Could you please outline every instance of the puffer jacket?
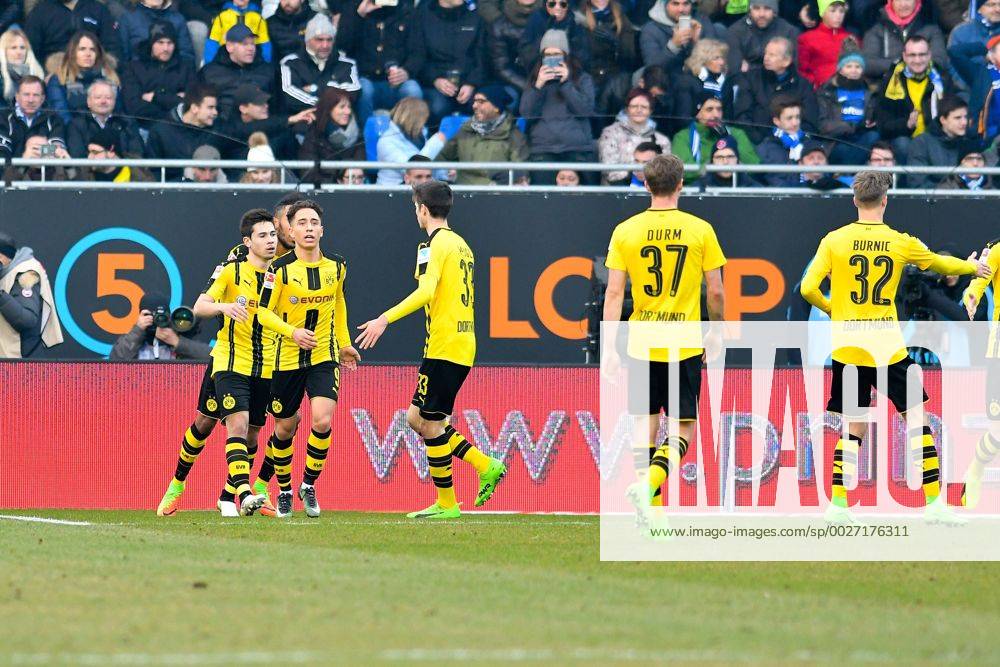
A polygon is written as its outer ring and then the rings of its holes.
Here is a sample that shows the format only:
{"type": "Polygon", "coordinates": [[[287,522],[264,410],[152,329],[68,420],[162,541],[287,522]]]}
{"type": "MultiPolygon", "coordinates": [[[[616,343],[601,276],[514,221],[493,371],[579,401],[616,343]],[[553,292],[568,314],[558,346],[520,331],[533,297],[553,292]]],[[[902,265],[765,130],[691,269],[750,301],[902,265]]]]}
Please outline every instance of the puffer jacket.
{"type": "Polygon", "coordinates": [[[926,23],[918,13],[904,29],[892,22],[883,7],[879,12],[877,22],[864,34],[862,50],[866,63],[866,74],[869,78],[877,80],[882,78],[901,57],[905,40],[912,35],[921,35],[928,39],[934,64],[942,68],[948,68],[948,57],[944,35],[938,26],[926,23]]]}
{"type": "MultiPolygon", "coordinates": [[[[668,70],[679,71],[693,48],[693,42],[689,42],[685,47],[678,48],[671,42],[676,23],[667,15],[664,2],[656,2],[648,12],[649,20],[640,31],[639,42],[642,59],[644,66],[659,65],[668,70]]],[[[700,39],[724,39],[724,35],[719,31],[709,17],[700,13],[696,13],[691,16],[702,25],[700,39]]]]}
{"type": "Polygon", "coordinates": [[[751,67],[762,65],[764,49],[769,41],[776,37],[783,37],[789,39],[795,45],[799,35],[799,30],[783,18],[777,16],[768,27],[762,30],[747,16],[731,25],[726,32],[725,40],[729,47],[728,61],[728,72],[733,73],[741,71],[743,61],[747,62],[751,67]]]}
{"type": "MultiPolygon", "coordinates": [[[[820,121],[819,130],[821,135],[825,137],[838,138],[853,136],[858,130],[864,128],[865,119],[873,117],[873,97],[864,80],[852,81],[844,81],[839,74],[833,77],[817,91],[817,100],[819,105],[820,121]],[[840,90],[852,89],[863,93],[863,104],[858,110],[862,112],[863,119],[855,124],[843,119],[842,113],[844,106],[840,99],[840,90]]],[[[850,97],[845,93],[846,100],[850,102],[850,97]]]]}
{"type": "MultiPolygon", "coordinates": [[[[74,116],[87,110],[87,89],[95,80],[103,78],[114,81],[117,77],[111,77],[103,70],[91,69],[81,71],[77,80],[64,84],[60,82],[58,77],[54,75],[50,77],[46,86],[46,105],[57,112],[68,126],[74,116]]],[[[63,54],[55,54],[48,60],[55,72],[61,67],[63,54]]],[[[122,95],[118,94],[114,113],[120,113],[123,109],[122,95]]],[[[111,64],[114,65],[114,57],[108,56],[111,64]]]]}
{"type": "MultiPolygon", "coordinates": [[[[650,118],[642,130],[636,130],[633,125],[629,122],[626,114],[622,111],[613,124],[603,129],[598,142],[598,153],[599,161],[606,164],[625,163],[632,163],[634,150],[641,143],[650,141],[654,142],[662,148],[664,154],[671,154],[671,141],[666,135],[656,131],[656,124],[650,118]]],[[[623,180],[629,176],[628,171],[615,171],[604,174],[605,182],[614,182],[623,180]]]]}
{"type": "MultiPolygon", "coordinates": [[[[523,133],[516,127],[514,118],[508,114],[493,132],[484,136],[473,130],[473,119],[463,124],[456,135],[448,141],[437,157],[437,161],[452,162],[521,162],[527,159],[528,153],[527,141],[523,133]]],[[[484,170],[460,170],[457,176],[456,185],[487,185],[501,183],[506,185],[508,177],[507,172],[488,172],[484,170]]]]}
{"type": "Polygon", "coordinates": [[[199,71],[199,76],[201,80],[216,87],[219,93],[218,102],[219,116],[226,117],[232,112],[234,102],[233,96],[237,87],[244,84],[255,86],[270,94],[274,83],[274,70],[269,64],[263,61],[258,50],[254,61],[248,65],[241,66],[233,62],[226,49],[220,49],[213,60],[199,71]]]}
{"type": "Polygon", "coordinates": [[[139,118],[139,124],[145,127],[152,121],[166,119],[174,108],[184,101],[178,94],[184,91],[196,78],[193,62],[182,58],[176,49],[170,60],[165,63],[152,59],[150,46],[148,40],[141,43],[137,51],[138,58],[128,63],[122,74],[122,89],[121,96],[126,114],[139,118]],[[154,93],[152,101],[147,101],[141,96],[150,92],[154,93]]]}
{"type": "Polygon", "coordinates": [[[524,34],[529,17],[540,5],[540,0],[530,7],[521,6],[516,0],[504,0],[503,14],[490,25],[488,44],[494,74],[501,81],[520,90],[527,85],[526,73],[531,66],[521,61],[519,46],[524,34]]]}
{"type": "Polygon", "coordinates": [[[149,31],[152,24],[158,21],[171,24],[177,33],[177,49],[182,57],[189,59],[193,61],[195,57],[194,49],[186,21],[170,2],[163,7],[159,9],[153,9],[138,3],[133,9],[122,16],[119,27],[123,49],[123,63],[138,57],[141,52],[140,44],[148,39],[149,31]]]}

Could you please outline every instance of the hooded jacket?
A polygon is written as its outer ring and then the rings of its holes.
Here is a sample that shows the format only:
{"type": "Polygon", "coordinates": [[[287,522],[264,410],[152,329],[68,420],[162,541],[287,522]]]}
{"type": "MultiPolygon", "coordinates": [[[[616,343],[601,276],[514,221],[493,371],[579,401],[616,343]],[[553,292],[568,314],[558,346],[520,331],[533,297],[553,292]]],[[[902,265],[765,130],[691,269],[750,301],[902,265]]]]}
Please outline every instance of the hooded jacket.
{"type": "Polygon", "coordinates": [[[428,87],[438,78],[448,78],[448,70],[459,70],[461,84],[482,85],[487,82],[486,57],[486,25],[478,15],[465,4],[452,8],[444,8],[435,0],[426,0],[416,10],[411,45],[414,55],[411,65],[417,69],[413,71],[408,70],[411,77],[428,87]]]}
{"type": "MultiPolygon", "coordinates": [[[[415,155],[419,154],[433,160],[443,148],[445,143],[440,132],[435,134],[428,139],[426,127],[423,131],[422,146],[418,147],[395,123],[390,122],[388,127],[379,138],[377,144],[377,160],[383,162],[393,162],[400,163],[407,162],[415,155]]],[[[403,175],[400,170],[380,169],[377,175],[377,184],[396,185],[403,183],[403,175]]],[[[421,163],[422,166],[427,167],[427,163],[421,163]]]]}
{"type": "Polygon", "coordinates": [[[540,90],[534,85],[528,85],[520,100],[520,115],[529,119],[530,154],[585,152],[594,152],[594,142],[591,132],[590,119],[595,112],[595,90],[593,81],[589,74],[580,72],[575,80],[572,76],[564,82],[550,81],[540,90]]]}
{"type": "MultiPolygon", "coordinates": [[[[656,131],[656,123],[650,118],[641,131],[637,131],[629,121],[626,112],[619,113],[614,123],[603,130],[598,140],[598,158],[600,162],[608,164],[632,163],[635,149],[641,143],[651,141],[659,145],[663,150],[663,154],[671,154],[671,141],[666,135],[656,131]]],[[[614,172],[606,172],[604,176],[606,182],[616,182],[627,178],[630,174],[624,170],[614,172]]]]}
{"type": "Polygon", "coordinates": [[[838,57],[844,41],[849,38],[855,38],[850,32],[842,28],[832,29],[820,22],[817,27],[800,35],[798,39],[798,69],[802,76],[813,84],[816,89],[828,80],[836,73],[838,57]]]}
{"type": "Polygon", "coordinates": [[[566,33],[568,39],[570,52],[584,67],[589,69],[590,63],[589,40],[585,30],[578,23],[572,12],[568,12],[565,18],[561,21],[555,21],[543,7],[538,9],[529,16],[519,47],[520,60],[529,71],[540,58],[540,45],[545,32],[551,29],[560,30],[566,33]]]}
{"type": "Polygon", "coordinates": [[[150,28],[154,22],[160,21],[171,24],[175,30],[177,35],[176,51],[183,57],[194,61],[195,55],[191,37],[185,19],[174,7],[171,2],[159,9],[153,9],[141,4],[136,4],[133,9],[122,16],[120,24],[120,28],[123,50],[123,63],[139,57],[143,50],[140,45],[148,39],[150,28]]]}
{"type": "Polygon", "coordinates": [[[395,63],[405,69],[412,78],[416,77],[421,65],[409,43],[414,29],[415,11],[412,0],[400,0],[396,7],[380,7],[363,18],[354,11],[342,12],[335,45],[356,61],[360,75],[371,80],[384,81],[387,75],[387,63],[395,63]]]}
{"type": "Polygon", "coordinates": [[[72,10],[59,0],[41,0],[28,15],[25,24],[25,30],[37,59],[44,65],[49,55],[63,51],[72,35],[77,31],[86,30],[97,35],[102,45],[106,51],[117,57],[122,56],[122,45],[118,24],[105,6],[96,0],[79,0],[72,10]]]}
{"type": "MultiPolygon", "coordinates": [[[[659,65],[669,70],[679,71],[694,46],[692,42],[679,49],[671,42],[676,24],[666,13],[664,0],[657,0],[648,13],[650,20],[641,28],[639,40],[641,54],[644,66],[659,65]]],[[[700,13],[696,13],[691,16],[702,25],[701,38],[724,39],[724,35],[719,32],[710,18],[700,13]]]]}
{"type": "MultiPolygon", "coordinates": [[[[487,134],[480,134],[473,127],[474,121],[470,120],[463,124],[455,136],[448,141],[437,157],[437,161],[452,162],[521,162],[526,160],[528,156],[527,140],[522,132],[516,127],[515,120],[509,113],[505,117],[493,131],[487,134]]],[[[500,183],[506,185],[508,177],[507,172],[489,172],[481,170],[460,170],[455,183],[459,185],[487,185],[500,183]]]]}
{"type": "Polygon", "coordinates": [[[299,50],[304,43],[306,25],[317,13],[304,1],[297,14],[287,14],[280,4],[274,14],[266,19],[273,52],[273,61],[279,61],[286,56],[299,50]]]}
{"type": "Polygon", "coordinates": [[[39,261],[34,258],[32,248],[20,247],[16,252],[10,263],[5,267],[0,268],[0,359],[21,358],[32,354],[40,342],[49,347],[62,343],[63,339],[53,296],[46,271],[39,261]]]}
{"type": "Polygon", "coordinates": [[[295,53],[285,56],[279,64],[283,108],[291,114],[316,106],[323,87],[334,87],[352,93],[359,91],[361,86],[356,62],[341,51],[333,49],[322,70],[304,46],[295,53]]]}
{"type": "MultiPolygon", "coordinates": [[[[954,28],[948,39],[948,48],[960,47],[971,44],[979,44],[984,47],[990,38],[1000,34],[1000,23],[991,24],[977,12],[973,17],[954,28]]],[[[975,58],[974,62],[978,65],[985,66],[985,49],[983,55],[975,58]]]]}
{"type": "Polygon", "coordinates": [[[503,14],[490,25],[488,45],[494,73],[499,80],[520,90],[527,85],[526,73],[531,67],[521,60],[519,47],[531,14],[537,9],[537,3],[529,7],[522,6],[515,0],[504,0],[503,14]]]}
{"type": "MultiPolygon", "coordinates": [[[[879,89],[875,117],[878,129],[884,140],[904,136],[911,136],[915,130],[908,127],[909,115],[915,108],[908,93],[906,84],[907,78],[903,63],[898,63],[892,72],[886,75],[879,89]]],[[[941,78],[941,91],[937,90],[929,80],[921,102],[924,121],[927,128],[932,125],[931,121],[937,118],[937,106],[941,96],[951,88],[951,79],[946,71],[937,70],[941,78]]],[[[930,65],[936,70],[936,65],[930,65]]]]}
{"type": "Polygon", "coordinates": [[[212,22],[209,34],[204,46],[204,62],[209,63],[213,62],[217,53],[224,50],[225,38],[228,31],[239,22],[244,24],[256,37],[258,55],[265,62],[272,62],[272,48],[266,20],[261,16],[260,6],[252,2],[242,11],[231,2],[227,2],[212,22]]]}
{"type": "Polygon", "coordinates": [[[608,9],[605,13],[595,16],[595,26],[592,31],[587,28],[585,12],[577,11],[574,16],[578,28],[583,34],[587,47],[589,62],[588,71],[595,80],[595,84],[599,87],[609,78],[623,71],[630,73],[635,70],[638,62],[637,43],[638,32],[626,15],[622,13],[621,33],[616,33],[612,13],[608,9]]]}
{"type": "Polygon", "coordinates": [[[764,29],[760,29],[748,16],[732,24],[726,31],[725,40],[729,47],[728,61],[728,71],[733,74],[741,71],[743,61],[747,62],[751,67],[762,66],[764,49],[769,41],[776,37],[783,37],[789,39],[792,44],[796,44],[799,36],[799,30],[779,15],[764,29]]]}
{"type": "Polygon", "coordinates": [[[241,66],[233,62],[227,50],[222,48],[216,55],[214,60],[203,68],[199,73],[201,80],[216,87],[219,93],[218,102],[219,115],[226,118],[232,111],[234,102],[233,96],[237,87],[244,84],[255,86],[265,92],[270,94],[273,88],[274,76],[273,69],[270,65],[263,61],[258,50],[253,62],[245,66],[241,66]]]}
{"type": "Polygon", "coordinates": [[[916,12],[911,22],[901,29],[890,19],[885,8],[879,10],[877,22],[864,35],[862,49],[866,64],[865,75],[874,80],[883,78],[901,58],[905,41],[909,36],[918,35],[926,37],[929,43],[933,62],[944,69],[948,67],[948,57],[944,35],[938,26],[926,23],[920,13],[916,12]]]}
{"type": "Polygon", "coordinates": [[[23,154],[26,141],[30,136],[44,136],[52,143],[65,146],[65,125],[62,119],[55,111],[43,108],[37,111],[30,125],[18,114],[16,106],[7,110],[0,120],[0,152],[11,157],[19,157],[23,154]]]}
{"type": "Polygon", "coordinates": [[[122,89],[120,95],[126,115],[137,117],[139,125],[147,128],[152,120],[161,120],[167,118],[172,110],[182,103],[182,98],[177,94],[184,91],[196,78],[193,61],[181,57],[179,51],[175,50],[170,60],[164,63],[151,57],[151,45],[147,39],[139,45],[136,51],[136,58],[128,63],[122,73],[122,89]],[[151,101],[144,100],[142,96],[150,92],[154,93],[151,101]]]}

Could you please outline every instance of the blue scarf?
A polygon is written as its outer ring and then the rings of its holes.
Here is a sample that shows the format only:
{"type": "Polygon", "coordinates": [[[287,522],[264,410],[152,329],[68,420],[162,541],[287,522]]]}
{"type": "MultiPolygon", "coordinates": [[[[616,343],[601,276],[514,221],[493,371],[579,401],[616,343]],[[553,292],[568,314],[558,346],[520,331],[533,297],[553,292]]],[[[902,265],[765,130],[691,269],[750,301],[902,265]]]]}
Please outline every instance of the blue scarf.
{"type": "MultiPolygon", "coordinates": [[[[926,75],[929,79],[937,98],[940,98],[944,93],[944,86],[942,77],[931,62],[926,75]]],[[[904,76],[907,78],[919,81],[921,78],[917,78],[907,66],[903,70],[904,76]]]]}
{"type": "Polygon", "coordinates": [[[959,177],[964,183],[968,190],[982,190],[985,180],[984,175],[974,179],[969,174],[964,174],[959,176],[959,177]]]}
{"type": "Polygon", "coordinates": [[[717,75],[712,74],[704,67],[702,67],[697,77],[702,81],[703,89],[710,91],[717,99],[721,99],[722,95],[722,90],[726,77],[724,73],[717,75]]]}
{"type": "Polygon", "coordinates": [[[802,143],[805,133],[800,129],[797,133],[791,134],[785,132],[779,128],[775,127],[773,131],[773,135],[780,140],[783,145],[789,151],[789,159],[792,161],[797,161],[801,158],[802,143]]]}
{"type": "Polygon", "coordinates": [[[991,77],[991,87],[989,107],[986,111],[985,134],[985,140],[990,141],[998,134],[1000,134],[1000,71],[992,64],[987,64],[987,70],[991,77]]]}
{"type": "Polygon", "coordinates": [[[865,108],[865,92],[864,88],[850,89],[838,87],[836,90],[838,103],[841,105],[841,120],[853,124],[857,124],[864,120],[865,108]]]}
{"type": "Polygon", "coordinates": [[[701,164],[702,160],[701,145],[701,137],[697,130],[697,123],[693,120],[689,127],[690,134],[689,143],[689,147],[695,164],[701,164]]]}

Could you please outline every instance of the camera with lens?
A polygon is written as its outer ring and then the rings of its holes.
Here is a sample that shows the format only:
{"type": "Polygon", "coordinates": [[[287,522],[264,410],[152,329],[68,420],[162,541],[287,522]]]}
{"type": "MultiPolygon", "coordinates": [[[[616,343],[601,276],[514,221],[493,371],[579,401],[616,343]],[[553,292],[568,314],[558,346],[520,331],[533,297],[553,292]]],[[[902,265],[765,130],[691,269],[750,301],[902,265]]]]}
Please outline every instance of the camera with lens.
{"type": "Polygon", "coordinates": [[[905,319],[924,321],[932,321],[938,319],[935,315],[935,310],[929,306],[928,299],[931,290],[937,288],[939,280],[938,274],[928,270],[922,270],[914,265],[906,265],[904,269],[900,287],[900,298],[905,314],[905,319]]]}
{"type": "Polygon", "coordinates": [[[151,310],[153,322],[149,330],[154,333],[156,328],[171,328],[176,332],[180,334],[190,333],[195,326],[196,320],[193,311],[190,307],[184,306],[180,306],[172,311],[165,305],[159,305],[151,310]]]}

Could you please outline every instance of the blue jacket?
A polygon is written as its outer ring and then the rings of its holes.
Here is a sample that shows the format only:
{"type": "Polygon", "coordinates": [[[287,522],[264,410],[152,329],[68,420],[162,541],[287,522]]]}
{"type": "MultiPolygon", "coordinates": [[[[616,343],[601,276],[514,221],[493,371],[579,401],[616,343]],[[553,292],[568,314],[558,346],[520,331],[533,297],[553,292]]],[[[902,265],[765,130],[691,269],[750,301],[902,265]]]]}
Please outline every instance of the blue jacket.
{"type": "MultiPolygon", "coordinates": [[[[379,137],[377,145],[377,161],[407,163],[412,156],[420,154],[433,160],[443,148],[445,143],[438,134],[426,140],[426,128],[424,131],[425,141],[421,149],[407,137],[395,123],[390,123],[385,132],[379,137]]],[[[377,179],[377,184],[397,185],[403,183],[403,173],[397,170],[379,169],[377,179]]],[[[414,163],[417,167],[430,168],[427,163],[414,163]]]]}
{"type": "MultiPolygon", "coordinates": [[[[1000,23],[988,25],[978,12],[974,18],[955,27],[950,36],[948,42],[949,57],[952,57],[952,49],[956,47],[960,49],[969,48],[973,45],[980,45],[982,54],[972,59],[979,66],[985,66],[985,45],[991,37],[1000,34],[1000,23]]],[[[973,82],[966,80],[966,84],[971,86],[973,82]]],[[[964,77],[959,70],[960,75],[964,77]]]]}
{"type": "Polygon", "coordinates": [[[966,82],[970,89],[969,98],[969,111],[970,127],[984,139],[989,140],[993,138],[987,131],[989,109],[985,108],[993,96],[992,79],[985,63],[986,45],[978,42],[967,42],[949,47],[949,55],[953,66],[961,78],[966,82]]]}
{"type": "MultiPolygon", "coordinates": [[[[46,105],[60,116],[64,122],[68,126],[74,117],[88,112],[87,105],[87,89],[92,82],[103,77],[100,71],[92,70],[88,71],[81,71],[79,79],[64,86],[55,75],[51,76],[46,87],[46,105]]],[[[122,97],[119,89],[113,114],[121,114],[123,108],[122,97]]]]}
{"type": "Polygon", "coordinates": [[[128,61],[139,57],[138,48],[140,43],[148,39],[151,25],[156,21],[166,22],[172,25],[176,31],[178,36],[177,49],[182,57],[193,61],[195,57],[193,46],[189,31],[184,17],[170,5],[160,9],[154,9],[139,4],[121,17],[119,27],[123,45],[123,61],[128,61]]]}

